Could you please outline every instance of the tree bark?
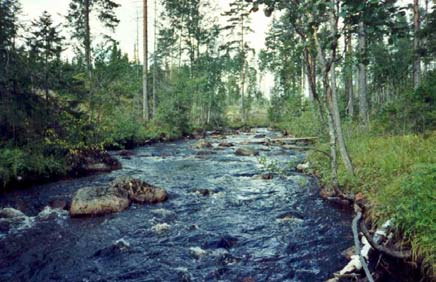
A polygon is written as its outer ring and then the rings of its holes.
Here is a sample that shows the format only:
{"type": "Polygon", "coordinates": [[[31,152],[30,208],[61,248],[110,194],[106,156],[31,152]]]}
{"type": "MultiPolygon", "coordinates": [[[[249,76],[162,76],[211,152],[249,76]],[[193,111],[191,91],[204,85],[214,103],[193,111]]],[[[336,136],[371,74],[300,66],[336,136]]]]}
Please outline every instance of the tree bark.
{"type": "Polygon", "coordinates": [[[351,61],[352,57],[352,42],[351,33],[348,33],[345,39],[346,52],[346,56],[345,79],[345,96],[347,99],[347,112],[348,116],[352,119],[354,116],[354,101],[353,78],[353,70],[351,61]]]}
{"type": "Polygon", "coordinates": [[[367,128],[369,121],[368,107],[367,86],[367,78],[366,53],[366,29],[365,24],[362,20],[359,24],[358,40],[360,61],[359,62],[358,72],[359,80],[358,78],[359,94],[359,115],[361,123],[367,128]]]}
{"type": "Polygon", "coordinates": [[[85,0],[84,5],[84,9],[85,29],[85,36],[84,41],[85,53],[85,57],[87,69],[88,78],[91,79],[91,53],[90,26],[90,4],[89,0],[85,0]]]}
{"type": "Polygon", "coordinates": [[[157,64],[156,60],[157,56],[156,57],[157,51],[157,5],[157,1],[155,0],[154,3],[154,42],[153,71],[153,109],[152,107],[153,117],[157,116],[156,115],[157,107],[156,94],[156,90],[157,82],[156,84],[157,74],[157,64]]]}
{"type": "MultiPolygon", "coordinates": [[[[336,87],[336,81],[335,64],[333,61],[330,71],[331,75],[331,106],[334,123],[336,130],[338,144],[341,157],[347,170],[350,174],[354,175],[354,170],[349,153],[346,146],[345,139],[343,135],[342,127],[339,110],[338,103],[336,87]]],[[[334,56],[331,60],[335,60],[334,56]]]]}
{"type": "Polygon", "coordinates": [[[143,60],[143,116],[142,116],[144,121],[148,121],[149,119],[149,110],[148,91],[147,87],[148,87],[148,36],[148,23],[147,0],[144,0],[143,5],[143,60]]]}
{"type": "Polygon", "coordinates": [[[414,48],[414,58],[413,73],[414,87],[415,89],[419,86],[421,78],[421,59],[419,54],[420,42],[419,38],[420,24],[420,9],[419,0],[414,0],[413,11],[414,9],[414,40],[413,44],[414,48]]]}

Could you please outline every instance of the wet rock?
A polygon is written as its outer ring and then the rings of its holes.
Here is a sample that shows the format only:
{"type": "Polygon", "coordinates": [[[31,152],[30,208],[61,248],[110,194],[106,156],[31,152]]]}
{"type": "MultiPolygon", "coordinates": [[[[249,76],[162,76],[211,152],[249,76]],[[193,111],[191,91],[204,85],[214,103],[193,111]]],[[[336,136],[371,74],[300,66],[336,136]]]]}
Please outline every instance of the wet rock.
{"type": "Polygon", "coordinates": [[[303,223],[304,221],[303,219],[298,216],[293,214],[294,213],[289,212],[278,216],[277,219],[278,222],[283,223],[287,222],[296,223],[303,223]]]}
{"type": "Polygon", "coordinates": [[[129,248],[130,250],[130,243],[123,238],[121,238],[114,242],[113,246],[119,250],[119,251],[123,252],[128,250],[129,248]]]}
{"type": "Polygon", "coordinates": [[[86,187],[78,190],[75,194],[73,198],[71,206],[70,211],[71,216],[100,215],[110,213],[118,212],[124,210],[128,207],[130,203],[127,191],[124,191],[115,187],[86,187]]]}
{"type": "Polygon", "coordinates": [[[122,150],[118,152],[119,155],[123,157],[130,157],[135,155],[133,151],[126,150],[122,150]]]}
{"type": "Polygon", "coordinates": [[[131,201],[142,204],[146,203],[153,204],[163,202],[168,199],[168,195],[166,190],[157,187],[145,182],[138,179],[121,178],[116,180],[112,183],[112,187],[123,192],[127,192],[128,197],[131,201]]]}
{"type": "Polygon", "coordinates": [[[12,208],[2,208],[4,209],[0,209],[0,231],[3,232],[8,232],[12,229],[19,229],[29,227],[31,227],[33,222],[34,222],[34,218],[26,216],[24,213],[16,209],[12,208]]]}
{"type": "Polygon", "coordinates": [[[201,140],[200,140],[193,146],[197,149],[213,148],[211,147],[213,147],[211,143],[203,139],[201,140]]]}
{"type": "Polygon", "coordinates": [[[151,227],[151,230],[156,233],[163,233],[170,230],[171,228],[171,226],[169,224],[165,223],[159,223],[161,224],[157,224],[151,227]]]}
{"type": "Polygon", "coordinates": [[[189,250],[191,255],[192,255],[197,259],[198,259],[206,255],[207,253],[207,251],[199,247],[191,247],[189,250]]]}
{"type": "Polygon", "coordinates": [[[238,148],[235,152],[236,155],[241,156],[255,156],[259,155],[259,152],[252,148],[248,147],[240,147],[242,148],[238,148]]]}
{"type": "Polygon", "coordinates": [[[265,180],[269,180],[273,179],[273,174],[271,173],[266,173],[261,175],[261,179],[265,180]]]}
{"type": "Polygon", "coordinates": [[[307,162],[308,163],[299,164],[296,166],[296,170],[300,172],[305,172],[306,170],[310,168],[310,164],[307,162]]]}
{"type": "Polygon", "coordinates": [[[24,213],[16,209],[12,208],[2,208],[4,209],[0,209],[0,219],[12,219],[25,218],[26,216],[24,213]]]}
{"type": "Polygon", "coordinates": [[[62,217],[66,217],[68,213],[66,210],[55,208],[49,207],[51,206],[46,206],[37,216],[38,219],[45,220],[54,219],[62,217]]]}
{"type": "Polygon", "coordinates": [[[108,257],[115,256],[119,254],[124,253],[130,250],[130,243],[125,240],[126,239],[121,238],[113,243],[110,247],[106,247],[94,253],[93,257],[108,257]]]}
{"type": "Polygon", "coordinates": [[[218,146],[221,147],[226,148],[233,147],[234,145],[233,143],[225,141],[221,142],[220,142],[218,146]]]}
{"type": "Polygon", "coordinates": [[[205,244],[206,248],[212,248],[219,249],[217,248],[229,249],[234,247],[237,243],[238,239],[234,237],[230,236],[225,236],[219,239],[220,240],[212,241],[205,244]]]}
{"type": "Polygon", "coordinates": [[[217,192],[209,189],[201,188],[197,188],[199,189],[195,189],[191,190],[191,193],[193,193],[204,196],[208,196],[213,194],[217,192]]]}
{"type": "Polygon", "coordinates": [[[264,134],[256,134],[254,137],[254,138],[259,139],[261,138],[265,138],[267,136],[264,134]]]}
{"type": "Polygon", "coordinates": [[[68,204],[67,200],[63,199],[54,199],[49,202],[49,206],[53,209],[69,210],[68,209],[69,204],[68,204]]]}
{"type": "Polygon", "coordinates": [[[354,246],[352,246],[341,252],[341,255],[347,259],[347,260],[351,260],[351,258],[354,254],[355,256],[355,251],[354,246]]]}
{"type": "Polygon", "coordinates": [[[85,170],[89,173],[93,173],[108,172],[112,171],[112,167],[108,164],[104,163],[100,162],[102,163],[94,163],[86,164],[84,167],[85,170]]]}
{"type": "Polygon", "coordinates": [[[200,151],[199,151],[195,154],[198,156],[202,156],[213,155],[217,153],[213,151],[202,150],[200,151]]]}

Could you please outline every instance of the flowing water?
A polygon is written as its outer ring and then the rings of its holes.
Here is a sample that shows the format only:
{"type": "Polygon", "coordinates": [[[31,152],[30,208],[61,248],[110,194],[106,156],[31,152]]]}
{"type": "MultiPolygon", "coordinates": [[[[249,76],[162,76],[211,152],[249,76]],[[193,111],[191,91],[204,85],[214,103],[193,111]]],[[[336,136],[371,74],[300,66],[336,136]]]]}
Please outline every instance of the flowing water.
{"type": "MultiPolygon", "coordinates": [[[[134,150],[135,155],[129,159],[120,158],[124,168],[110,173],[38,186],[1,195],[0,207],[17,207],[30,217],[15,226],[0,229],[0,281],[324,281],[347,262],[340,256],[341,251],[352,245],[350,226],[350,216],[330,206],[318,197],[318,188],[315,180],[287,169],[289,162],[297,162],[305,158],[303,154],[272,146],[252,145],[276,167],[281,167],[285,174],[266,181],[258,176],[264,172],[258,157],[241,157],[234,154],[235,148],[198,150],[193,148],[194,140],[142,147],[134,150]],[[69,198],[80,187],[105,185],[119,176],[132,176],[166,189],[170,196],[167,202],[155,205],[132,205],[128,210],[115,214],[91,218],[70,218],[65,211],[47,209],[40,213],[51,200],[69,198]],[[212,192],[206,196],[194,193],[192,189],[208,189],[212,192]]],[[[238,143],[255,139],[253,134],[227,136],[227,141],[238,143]]],[[[209,138],[214,145],[218,144],[221,140],[209,138]]],[[[268,136],[276,133],[263,131],[268,136]]]]}

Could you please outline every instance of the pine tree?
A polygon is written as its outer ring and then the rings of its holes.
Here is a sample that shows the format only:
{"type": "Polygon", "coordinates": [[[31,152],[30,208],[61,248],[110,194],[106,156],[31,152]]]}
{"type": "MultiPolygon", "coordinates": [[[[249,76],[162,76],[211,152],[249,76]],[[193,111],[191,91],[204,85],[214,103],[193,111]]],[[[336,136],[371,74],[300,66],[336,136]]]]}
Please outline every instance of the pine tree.
{"type": "Polygon", "coordinates": [[[49,94],[49,89],[53,84],[52,80],[54,80],[53,74],[56,72],[52,69],[55,67],[54,61],[59,62],[61,53],[63,49],[64,37],[61,36],[60,25],[54,25],[50,14],[45,10],[42,15],[36,20],[32,22],[31,36],[27,39],[27,43],[34,61],[37,65],[41,66],[42,71],[42,75],[35,74],[37,80],[35,84],[43,89],[44,89],[46,102],[48,104],[49,94]]]}

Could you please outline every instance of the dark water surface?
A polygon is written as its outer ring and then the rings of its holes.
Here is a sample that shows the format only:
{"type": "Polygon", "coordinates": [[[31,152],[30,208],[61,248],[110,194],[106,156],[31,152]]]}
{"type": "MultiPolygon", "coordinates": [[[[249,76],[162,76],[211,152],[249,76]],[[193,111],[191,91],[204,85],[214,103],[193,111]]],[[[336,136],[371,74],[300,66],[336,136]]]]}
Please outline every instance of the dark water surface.
{"type": "MultiPolygon", "coordinates": [[[[323,281],[348,262],[340,256],[341,251],[352,245],[350,226],[350,216],[333,208],[318,197],[318,187],[312,178],[289,171],[286,176],[265,180],[258,177],[263,172],[258,157],[239,157],[234,154],[235,148],[201,150],[193,149],[194,140],[137,148],[132,159],[122,159],[123,169],[112,173],[38,186],[0,196],[0,207],[16,207],[30,216],[27,220],[10,229],[0,229],[0,281],[323,281]],[[66,212],[48,210],[38,215],[52,199],[69,198],[80,187],[104,185],[120,176],[133,176],[167,189],[171,198],[166,202],[156,205],[132,205],[128,210],[115,214],[93,218],[70,218],[66,212]],[[205,188],[217,192],[203,197],[191,191],[197,188],[205,188]]],[[[302,160],[302,154],[275,147],[257,145],[260,155],[275,161],[277,165],[284,168],[291,161],[302,160]]],[[[238,143],[254,139],[253,134],[227,136],[227,141],[238,143]]],[[[210,138],[213,144],[218,144],[219,140],[210,138]]]]}

